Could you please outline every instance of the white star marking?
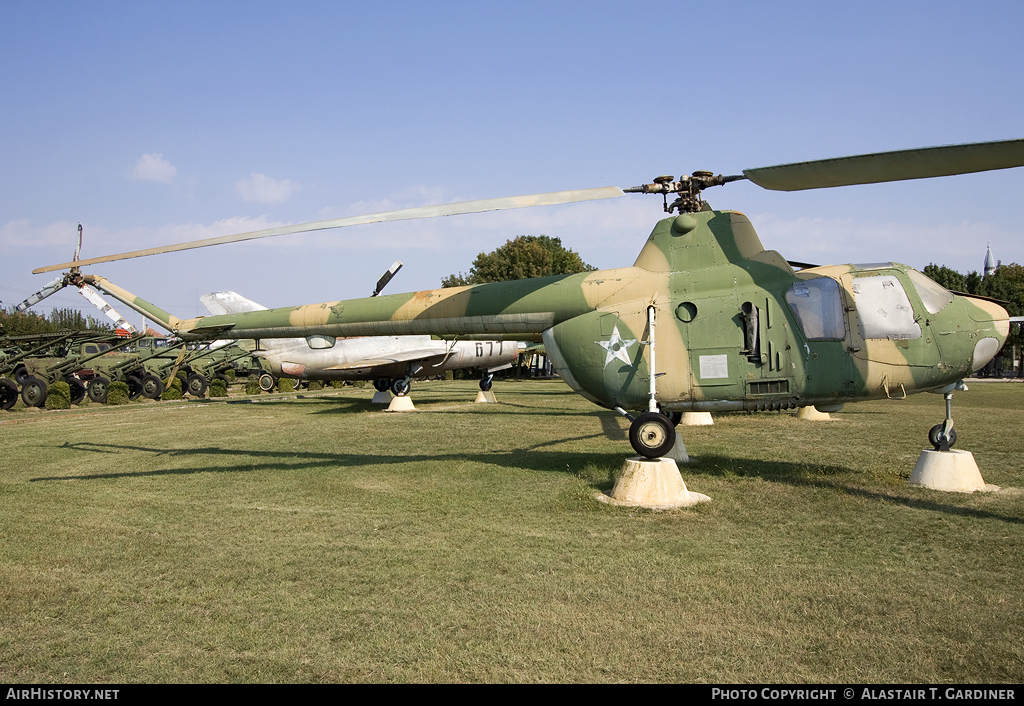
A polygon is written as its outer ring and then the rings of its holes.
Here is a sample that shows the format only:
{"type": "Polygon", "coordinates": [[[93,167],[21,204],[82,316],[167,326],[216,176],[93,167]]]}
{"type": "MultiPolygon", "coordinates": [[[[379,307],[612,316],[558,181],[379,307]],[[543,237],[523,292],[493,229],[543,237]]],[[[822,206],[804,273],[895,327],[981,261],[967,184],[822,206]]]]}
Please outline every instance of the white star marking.
{"type": "Polygon", "coordinates": [[[614,359],[620,360],[628,365],[631,364],[628,354],[628,348],[636,342],[636,339],[622,339],[618,330],[617,326],[614,326],[611,338],[607,341],[597,341],[595,342],[607,351],[605,363],[605,368],[614,359]]]}

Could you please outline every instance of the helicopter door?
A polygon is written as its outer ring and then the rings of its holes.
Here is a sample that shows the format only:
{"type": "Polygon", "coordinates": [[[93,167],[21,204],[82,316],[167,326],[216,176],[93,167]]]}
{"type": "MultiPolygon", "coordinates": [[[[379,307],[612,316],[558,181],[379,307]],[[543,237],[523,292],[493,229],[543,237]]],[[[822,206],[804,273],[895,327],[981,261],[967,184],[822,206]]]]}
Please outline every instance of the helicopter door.
{"type": "Polygon", "coordinates": [[[685,300],[676,306],[676,316],[681,323],[682,334],[690,359],[690,386],[694,400],[704,398],[719,399],[740,398],[744,396],[743,382],[749,362],[740,353],[744,347],[744,331],[740,316],[735,291],[723,296],[685,300]]]}

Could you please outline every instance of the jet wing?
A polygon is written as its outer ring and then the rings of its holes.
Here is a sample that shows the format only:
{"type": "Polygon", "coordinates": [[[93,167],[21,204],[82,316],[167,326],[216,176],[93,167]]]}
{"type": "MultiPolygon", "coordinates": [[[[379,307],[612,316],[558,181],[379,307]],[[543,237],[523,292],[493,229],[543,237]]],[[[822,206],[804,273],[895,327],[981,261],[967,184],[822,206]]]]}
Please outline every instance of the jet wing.
{"type": "Polygon", "coordinates": [[[326,370],[350,370],[390,365],[416,361],[443,356],[444,352],[435,348],[422,348],[403,351],[392,356],[364,359],[327,367],[326,370]]]}

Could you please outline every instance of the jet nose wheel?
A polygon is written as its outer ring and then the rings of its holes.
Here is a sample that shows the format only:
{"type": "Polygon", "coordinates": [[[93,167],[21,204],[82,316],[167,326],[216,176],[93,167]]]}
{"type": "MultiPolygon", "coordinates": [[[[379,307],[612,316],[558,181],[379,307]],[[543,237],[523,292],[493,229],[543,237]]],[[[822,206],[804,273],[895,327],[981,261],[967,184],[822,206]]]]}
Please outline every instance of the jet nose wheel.
{"type": "Polygon", "coordinates": [[[643,457],[652,459],[662,457],[671,450],[675,441],[675,429],[671,421],[665,416],[657,412],[647,412],[638,416],[631,424],[629,434],[631,444],[634,450],[643,457]]]}
{"type": "Polygon", "coordinates": [[[493,375],[489,374],[481,378],[479,385],[480,389],[484,392],[488,392],[491,388],[493,383],[493,375]]]}

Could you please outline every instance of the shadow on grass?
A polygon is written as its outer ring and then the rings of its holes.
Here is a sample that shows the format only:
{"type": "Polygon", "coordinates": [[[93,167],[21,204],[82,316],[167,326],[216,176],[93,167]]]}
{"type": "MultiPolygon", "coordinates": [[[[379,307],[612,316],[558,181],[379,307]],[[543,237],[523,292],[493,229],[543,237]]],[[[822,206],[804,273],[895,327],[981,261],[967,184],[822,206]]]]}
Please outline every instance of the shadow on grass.
{"type": "Polygon", "coordinates": [[[391,465],[430,462],[470,462],[495,465],[511,469],[558,473],[574,475],[586,465],[596,464],[617,467],[624,458],[619,454],[597,454],[580,452],[542,451],[543,447],[561,443],[603,437],[602,433],[545,442],[532,447],[499,452],[494,451],[477,453],[383,455],[376,453],[328,453],[301,451],[262,451],[216,447],[205,447],[185,449],[170,449],[89,442],[65,443],[58,448],[87,453],[111,454],[132,451],[152,454],[157,457],[185,458],[216,457],[245,458],[245,463],[204,467],[195,467],[196,462],[192,461],[189,468],[173,468],[32,478],[30,482],[78,480],[95,480],[173,475],[189,475],[207,473],[249,473],[261,471],[326,469],[387,464],[391,465]],[[527,453],[529,461],[539,461],[526,467],[523,462],[527,453]]]}
{"type": "Polygon", "coordinates": [[[995,519],[1014,524],[1024,524],[1024,518],[1009,516],[988,511],[887,492],[865,489],[838,477],[858,474],[856,470],[838,466],[818,466],[811,464],[784,462],[707,455],[696,458],[683,469],[691,474],[702,474],[726,479],[730,477],[758,477],[768,481],[783,483],[795,487],[811,487],[829,489],[854,497],[877,501],[882,501],[911,508],[984,519],[995,519]]]}

